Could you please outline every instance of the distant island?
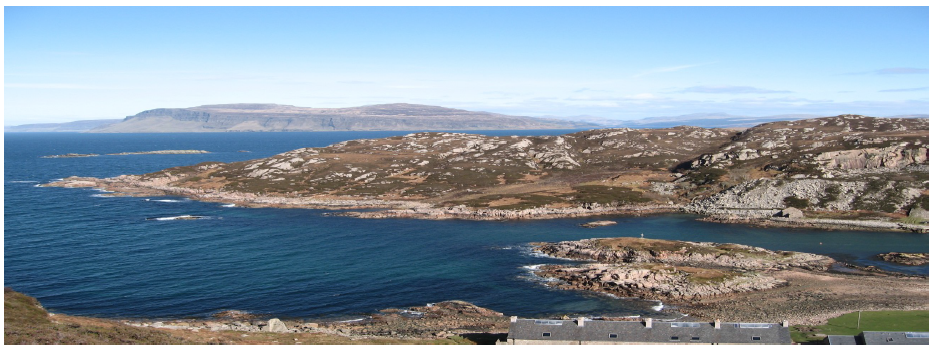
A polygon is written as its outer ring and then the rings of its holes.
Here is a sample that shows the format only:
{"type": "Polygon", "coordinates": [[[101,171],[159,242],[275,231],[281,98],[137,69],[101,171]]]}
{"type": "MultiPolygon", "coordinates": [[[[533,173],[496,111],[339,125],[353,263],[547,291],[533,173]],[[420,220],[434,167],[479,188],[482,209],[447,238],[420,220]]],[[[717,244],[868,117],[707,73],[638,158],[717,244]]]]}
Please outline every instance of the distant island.
{"type": "Polygon", "coordinates": [[[311,108],[272,104],[235,104],[207,105],[188,108],[163,108],[144,111],[113,124],[98,126],[87,131],[93,133],[206,132],[292,132],[315,131],[376,131],[399,130],[510,130],[595,128],[599,125],[553,119],[546,119],[453,109],[435,106],[398,103],[344,108],[311,108]]]}
{"type": "Polygon", "coordinates": [[[125,175],[108,179],[70,177],[47,186],[104,188],[122,195],[144,196],[173,195],[252,207],[288,207],[341,209],[381,208],[385,210],[336,214],[366,218],[394,218],[497,220],[581,217],[612,214],[644,214],[660,212],[684,212],[704,215],[707,221],[746,223],[763,226],[842,228],[927,232],[929,156],[928,121],[923,119],[879,118],[856,115],[842,115],[833,117],[768,123],[745,130],[681,127],[661,129],[598,129],[557,136],[487,136],[459,133],[424,132],[388,138],[346,141],[322,148],[304,148],[261,159],[230,163],[210,162],[139,175],[125,175]]]}
{"type": "MultiPolygon", "coordinates": [[[[205,154],[210,152],[203,150],[157,150],[155,151],[125,152],[105,154],[108,155],[113,155],[117,156],[126,155],[145,155],[188,154],[205,154]]],[[[67,154],[42,156],[41,158],[67,158],[90,157],[101,156],[98,154],[90,154],[68,153],[67,154]]]]}
{"type": "Polygon", "coordinates": [[[95,128],[117,123],[123,121],[120,119],[102,119],[98,120],[82,120],[63,123],[51,123],[29,124],[14,126],[4,126],[4,132],[85,132],[95,128]]]}

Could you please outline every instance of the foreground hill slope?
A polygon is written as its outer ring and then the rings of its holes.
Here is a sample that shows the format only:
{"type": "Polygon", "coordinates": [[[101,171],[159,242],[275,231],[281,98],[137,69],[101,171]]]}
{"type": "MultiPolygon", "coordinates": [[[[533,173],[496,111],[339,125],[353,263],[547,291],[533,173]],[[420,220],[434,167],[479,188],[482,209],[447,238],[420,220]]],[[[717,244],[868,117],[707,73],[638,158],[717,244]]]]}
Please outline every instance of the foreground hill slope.
{"type": "Polygon", "coordinates": [[[310,108],[271,104],[223,104],[184,108],[148,110],[127,118],[119,123],[92,129],[93,133],[186,132],[230,132],[337,131],[416,130],[444,130],[537,129],[552,129],[581,128],[595,125],[557,120],[552,120],[452,109],[435,106],[408,104],[393,104],[373,105],[349,108],[310,108]]]}
{"type": "Polygon", "coordinates": [[[680,126],[663,129],[608,129],[584,131],[560,136],[525,137],[517,136],[494,137],[457,133],[426,132],[379,139],[348,141],[322,148],[304,148],[261,159],[226,164],[214,162],[168,169],[150,174],[103,179],[69,179],[52,185],[71,187],[100,187],[137,195],[171,194],[251,206],[347,207],[394,207],[406,209],[356,215],[369,217],[408,216],[431,218],[453,217],[487,219],[579,216],[635,210],[676,210],[747,217],[770,217],[787,206],[810,211],[864,211],[882,213],[885,218],[898,219],[914,208],[928,209],[928,121],[919,119],[886,119],[849,115],[835,117],[763,124],[743,131],[680,126]]]}

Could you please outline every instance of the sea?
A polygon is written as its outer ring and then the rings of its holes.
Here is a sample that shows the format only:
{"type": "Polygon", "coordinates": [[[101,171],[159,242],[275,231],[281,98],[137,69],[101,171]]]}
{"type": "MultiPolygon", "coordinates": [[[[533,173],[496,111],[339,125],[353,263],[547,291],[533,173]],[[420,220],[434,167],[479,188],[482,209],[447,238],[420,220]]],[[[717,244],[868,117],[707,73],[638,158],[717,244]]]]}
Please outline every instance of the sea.
{"type": "MultiPolygon", "coordinates": [[[[389,308],[404,308],[448,300],[461,300],[511,315],[526,317],[579,316],[645,316],[668,319],[679,315],[679,309],[658,302],[558,289],[532,273],[539,265],[571,262],[535,254],[530,243],[602,237],[635,237],[745,244],[776,250],[800,251],[824,254],[848,263],[928,276],[928,266],[912,267],[892,264],[875,259],[878,252],[928,252],[928,234],[764,228],[697,221],[694,215],[604,216],[589,218],[516,221],[369,219],[329,216],[327,210],[242,208],[172,197],[111,197],[102,190],[47,188],[38,185],[69,176],[111,177],[126,174],[138,174],[209,161],[230,162],[261,158],[300,148],[325,146],[345,140],[389,137],[410,132],[298,132],[294,133],[112,134],[53,133],[4,133],[4,286],[37,298],[51,312],[98,317],[138,319],[201,318],[229,309],[284,318],[355,319],[389,308]],[[202,149],[212,153],[187,155],[103,155],[109,153],[161,150],[168,149],[202,149]],[[594,220],[615,220],[618,225],[588,229],[577,225],[594,220]],[[65,153],[94,153],[102,156],[82,158],[40,158],[65,153]],[[183,214],[202,217],[198,220],[170,220],[183,214]]],[[[560,135],[572,130],[540,130],[536,131],[474,131],[485,135],[560,135]]]]}

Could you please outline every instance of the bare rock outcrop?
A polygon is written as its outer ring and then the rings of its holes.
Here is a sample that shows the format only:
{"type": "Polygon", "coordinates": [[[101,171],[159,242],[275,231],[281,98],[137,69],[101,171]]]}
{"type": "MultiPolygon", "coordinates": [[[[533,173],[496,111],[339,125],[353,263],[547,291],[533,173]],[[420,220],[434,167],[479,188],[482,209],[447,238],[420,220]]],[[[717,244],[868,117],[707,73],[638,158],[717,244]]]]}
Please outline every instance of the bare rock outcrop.
{"type": "Polygon", "coordinates": [[[637,297],[647,299],[665,299],[669,301],[692,301],[730,294],[772,289],[785,285],[785,281],[772,276],[771,272],[796,268],[814,271],[825,271],[835,261],[828,257],[809,253],[774,251],[746,245],[706,243],[629,238],[602,238],[539,244],[535,250],[556,257],[583,260],[592,260],[600,263],[577,265],[546,265],[539,268],[538,275],[558,279],[556,286],[565,289],[590,290],[626,297],[637,297]]]}
{"type": "Polygon", "coordinates": [[[929,253],[912,253],[890,252],[888,253],[878,254],[877,257],[885,261],[906,265],[914,266],[921,265],[927,265],[929,262],[929,253]]]}

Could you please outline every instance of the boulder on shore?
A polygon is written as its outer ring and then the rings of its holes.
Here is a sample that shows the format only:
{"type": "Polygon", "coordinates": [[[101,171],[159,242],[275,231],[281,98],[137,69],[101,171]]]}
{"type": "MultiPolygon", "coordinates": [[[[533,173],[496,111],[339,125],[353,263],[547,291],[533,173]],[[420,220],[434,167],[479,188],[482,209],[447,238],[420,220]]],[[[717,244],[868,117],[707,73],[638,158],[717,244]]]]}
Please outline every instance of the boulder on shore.
{"type": "Polygon", "coordinates": [[[282,333],[289,332],[289,330],[283,322],[276,318],[271,318],[267,323],[267,325],[262,328],[262,331],[267,332],[273,332],[282,333]]]}

